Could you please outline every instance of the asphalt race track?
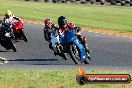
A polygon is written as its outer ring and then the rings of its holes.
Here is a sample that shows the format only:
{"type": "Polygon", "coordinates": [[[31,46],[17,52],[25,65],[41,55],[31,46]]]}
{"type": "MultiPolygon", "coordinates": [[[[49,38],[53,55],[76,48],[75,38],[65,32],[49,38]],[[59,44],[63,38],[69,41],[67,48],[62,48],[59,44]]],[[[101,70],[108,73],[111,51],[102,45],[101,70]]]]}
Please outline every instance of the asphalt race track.
{"type": "MultiPolygon", "coordinates": [[[[43,36],[43,25],[39,25],[31,23],[24,23],[25,28],[25,32],[29,41],[27,43],[22,40],[19,40],[16,42],[17,52],[13,52],[12,50],[4,50],[6,49],[0,46],[0,57],[2,57],[8,60],[8,64],[7,62],[6,65],[28,65],[50,65],[74,65],[74,63],[70,58],[67,60],[66,61],[62,59],[62,58],[58,56],[54,56],[53,51],[48,48],[48,42],[46,41],[45,40],[43,36]]],[[[114,36],[100,34],[87,32],[82,32],[82,35],[87,37],[87,41],[92,52],[90,55],[92,60],[90,64],[88,66],[128,66],[132,66],[132,38],[126,38],[114,36]]]]}

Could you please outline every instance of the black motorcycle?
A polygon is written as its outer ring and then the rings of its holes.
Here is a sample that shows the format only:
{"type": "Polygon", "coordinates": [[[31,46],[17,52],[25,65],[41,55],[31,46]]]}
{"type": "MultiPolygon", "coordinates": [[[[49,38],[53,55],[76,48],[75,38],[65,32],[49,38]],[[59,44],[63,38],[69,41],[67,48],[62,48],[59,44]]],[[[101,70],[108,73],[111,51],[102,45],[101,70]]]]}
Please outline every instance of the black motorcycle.
{"type": "Polygon", "coordinates": [[[44,33],[44,37],[46,41],[50,41],[51,39],[51,33],[55,30],[59,28],[57,26],[53,24],[50,29],[50,27],[44,27],[44,31],[43,29],[44,33]]]}
{"type": "Polygon", "coordinates": [[[43,32],[44,30],[44,37],[46,41],[48,41],[52,38],[50,38],[51,33],[51,29],[49,28],[44,28],[43,32]]]}
{"type": "Polygon", "coordinates": [[[5,47],[7,51],[8,50],[13,49],[14,52],[17,52],[14,40],[13,31],[12,33],[8,27],[1,27],[0,30],[0,43],[2,47],[3,45],[4,49],[5,47]]]}

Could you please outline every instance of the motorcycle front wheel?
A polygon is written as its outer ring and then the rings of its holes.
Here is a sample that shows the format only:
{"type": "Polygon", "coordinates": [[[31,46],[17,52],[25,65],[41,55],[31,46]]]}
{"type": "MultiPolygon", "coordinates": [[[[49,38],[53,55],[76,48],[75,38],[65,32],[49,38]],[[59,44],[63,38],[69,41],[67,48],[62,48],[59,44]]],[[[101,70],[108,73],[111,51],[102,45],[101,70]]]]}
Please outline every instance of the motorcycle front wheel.
{"type": "Polygon", "coordinates": [[[21,35],[23,40],[26,42],[28,42],[28,40],[26,36],[23,31],[21,31],[21,35]]]}
{"type": "Polygon", "coordinates": [[[15,44],[13,40],[14,39],[9,39],[10,45],[14,52],[17,52],[15,44]]]}
{"type": "Polygon", "coordinates": [[[63,47],[60,43],[59,47],[61,52],[61,54],[63,58],[63,59],[67,60],[68,59],[67,55],[68,54],[64,52],[63,47]]]}
{"type": "Polygon", "coordinates": [[[69,52],[71,57],[75,64],[81,64],[80,52],[79,51],[78,47],[74,44],[70,45],[69,46],[69,52]]]}

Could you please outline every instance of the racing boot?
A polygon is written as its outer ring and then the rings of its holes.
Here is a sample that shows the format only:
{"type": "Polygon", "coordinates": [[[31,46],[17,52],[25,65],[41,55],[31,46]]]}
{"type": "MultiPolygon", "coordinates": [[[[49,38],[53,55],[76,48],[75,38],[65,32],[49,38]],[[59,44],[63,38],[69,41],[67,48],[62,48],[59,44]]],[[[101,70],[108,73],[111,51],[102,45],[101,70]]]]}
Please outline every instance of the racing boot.
{"type": "Polygon", "coordinates": [[[89,48],[88,49],[88,44],[86,42],[86,37],[83,37],[82,41],[85,48],[88,53],[90,53],[91,52],[89,48]]]}
{"type": "Polygon", "coordinates": [[[88,44],[84,44],[84,46],[87,52],[90,53],[92,51],[88,48],[88,44]]]}
{"type": "Polygon", "coordinates": [[[88,44],[86,42],[86,37],[82,37],[81,35],[77,35],[77,37],[79,40],[80,41],[81,41],[85,48],[88,53],[90,53],[91,52],[89,48],[88,49],[88,44]]]}

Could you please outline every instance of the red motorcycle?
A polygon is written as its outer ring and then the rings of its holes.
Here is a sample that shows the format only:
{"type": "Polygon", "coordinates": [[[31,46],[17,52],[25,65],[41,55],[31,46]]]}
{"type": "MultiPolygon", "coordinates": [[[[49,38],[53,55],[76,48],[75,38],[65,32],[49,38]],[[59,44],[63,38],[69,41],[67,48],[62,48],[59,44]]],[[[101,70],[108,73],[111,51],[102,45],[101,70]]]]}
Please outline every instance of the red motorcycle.
{"type": "Polygon", "coordinates": [[[18,21],[13,23],[12,26],[12,30],[13,28],[14,35],[16,39],[21,39],[25,41],[26,42],[28,42],[28,40],[25,34],[24,33],[24,28],[22,20],[19,19],[18,21]]]}

